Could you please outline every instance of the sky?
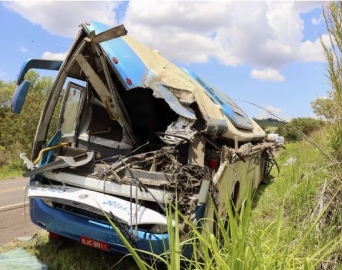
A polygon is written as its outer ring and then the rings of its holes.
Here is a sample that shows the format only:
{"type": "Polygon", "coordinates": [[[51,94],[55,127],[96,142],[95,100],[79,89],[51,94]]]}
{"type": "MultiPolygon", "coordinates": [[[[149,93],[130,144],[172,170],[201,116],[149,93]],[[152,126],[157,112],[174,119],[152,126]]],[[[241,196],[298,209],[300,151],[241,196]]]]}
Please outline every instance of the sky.
{"type": "Polygon", "coordinates": [[[309,103],[317,98],[327,96],[330,86],[326,74],[326,64],[320,42],[320,35],[324,41],[329,40],[322,15],[322,2],[298,1],[291,2],[259,1],[246,2],[236,1],[198,1],[156,1],[105,2],[77,1],[73,2],[61,1],[11,1],[0,3],[0,80],[9,81],[16,79],[22,63],[29,58],[63,59],[72,43],[81,23],[90,20],[98,21],[114,26],[124,23],[129,35],[160,53],[178,65],[193,71],[223,91],[245,110],[251,117],[261,118],[273,117],[268,111],[285,120],[298,117],[315,117],[309,103]],[[262,109],[249,103],[254,103],[267,110],[262,109]]]}

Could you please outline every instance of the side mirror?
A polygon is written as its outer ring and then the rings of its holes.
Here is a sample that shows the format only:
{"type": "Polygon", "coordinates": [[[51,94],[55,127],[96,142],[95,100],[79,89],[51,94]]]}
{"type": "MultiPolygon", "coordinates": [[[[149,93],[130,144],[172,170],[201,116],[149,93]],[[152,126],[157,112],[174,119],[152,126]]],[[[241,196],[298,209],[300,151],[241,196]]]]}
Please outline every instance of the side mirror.
{"type": "Polygon", "coordinates": [[[18,86],[15,91],[12,99],[11,106],[11,110],[13,113],[20,114],[28,92],[31,82],[23,79],[25,75],[30,69],[37,68],[35,69],[54,70],[59,70],[63,62],[63,61],[56,60],[34,59],[29,59],[24,62],[19,73],[17,81],[18,86]]]}
{"type": "Polygon", "coordinates": [[[31,82],[24,79],[16,89],[13,96],[11,103],[11,110],[13,113],[20,114],[21,111],[27,95],[31,82]]]}

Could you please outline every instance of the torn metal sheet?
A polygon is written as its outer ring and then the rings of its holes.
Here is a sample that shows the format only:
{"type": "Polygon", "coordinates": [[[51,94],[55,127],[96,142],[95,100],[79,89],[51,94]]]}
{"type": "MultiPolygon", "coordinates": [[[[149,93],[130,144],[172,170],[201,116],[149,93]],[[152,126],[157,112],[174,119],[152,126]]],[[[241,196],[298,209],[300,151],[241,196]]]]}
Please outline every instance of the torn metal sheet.
{"type": "Polygon", "coordinates": [[[189,139],[197,132],[193,127],[195,121],[192,119],[188,119],[180,116],[177,120],[171,123],[167,128],[165,132],[166,134],[175,135],[179,135],[189,139]]]}
{"type": "Polygon", "coordinates": [[[146,78],[144,82],[144,85],[154,90],[153,95],[158,98],[163,98],[169,105],[171,109],[175,111],[179,115],[189,119],[196,119],[195,115],[190,109],[183,106],[175,95],[168,88],[161,84],[160,78],[156,77],[150,70],[146,75],[146,78]]]}
{"type": "MultiPolygon", "coordinates": [[[[194,119],[194,114],[189,106],[196,103],[200,112],[201,116],[205,123],[201,131],[213,137],[225,137],[231,139],[237,138],[238,141],[246,141],[245,135],[251,140],[258,140],[262,139],[267,135],[260,129],[256,129],[255,123],[233,102],[229,98],[225,98],[220,91],[213,95],[215,91],[194,73],[190,73],[180,68],[161,55],[158,51],[151,49],[135,40],[129,36],[123,36],[100,44],[112,65],[127,88],[132,89],[138,87],[148,87],[153,90],[155,96],[163,98],[176,113],[182,116],[190,119],[194,119]]],[[[95,30],[97,34],[108,29],[104,25],[93,22],[89,25],[82,25],[86,30],[91,32],[95,30]]]]}

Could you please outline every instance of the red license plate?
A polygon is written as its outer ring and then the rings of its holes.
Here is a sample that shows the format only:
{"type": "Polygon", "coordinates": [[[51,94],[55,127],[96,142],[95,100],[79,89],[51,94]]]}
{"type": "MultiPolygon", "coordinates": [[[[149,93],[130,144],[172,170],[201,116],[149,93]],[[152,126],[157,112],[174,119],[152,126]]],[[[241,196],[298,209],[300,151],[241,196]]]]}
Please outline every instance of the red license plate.
{"type": "Polygon", "coordinates": [[[99,249],[108,251],[109,249],[109,247],[107,243],[100,241],[89,238],[88,237],[80,236],[81,245],[82,244],[88,246],[90,246],[99,249]]]}

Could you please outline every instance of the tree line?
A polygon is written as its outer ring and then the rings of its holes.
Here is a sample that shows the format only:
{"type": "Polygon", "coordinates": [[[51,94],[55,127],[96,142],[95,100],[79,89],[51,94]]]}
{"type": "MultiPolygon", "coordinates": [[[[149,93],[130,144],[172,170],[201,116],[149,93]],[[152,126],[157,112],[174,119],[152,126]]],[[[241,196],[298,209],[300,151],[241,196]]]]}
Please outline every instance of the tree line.
{"type": "Polygon", "coordinates": [[[14,170],[23,169],[23,163],[19,156],[20,153],[26,153],[29,158],[31,154],[32,145],[35,135],[37,126],[48,94],[53,82],[53,77],[41,76],[36,71],[30,71],[26,74],[25,78],[31,82],[31,85],[21,113],[20,115],[15,114],[10,111],[10,105],[13,94],[17,86],[15,81],[4,82],[0,80],[0,170],[14,170]]]}
{"type": "MultiPolygon", "coordinates": [[[[37,126],[48,94],[53,82],[53,77],[41,76],[36,71],[29,71],[24,77],[32,83],[20,116],[12,113],[9,108],[13,94],[17,86],[15,81],[0,81],[0,167],[9,170],[24,169],[23,164],[18,154],[25,152],[29,156],[30,156],[37,126]]],[[[319,129],[327,123],[334,123],[336,116],[333,112],[334,103],[332,98],[318,98],[311,103],[312,109],[319,119],[307,117],[301,118],[295,118],[288,122],[283,122],[277,119],[270,118],[256,121],[261,121],[259,124],[265,129],[265,123],[276,123],[277,128],[276,133],[285,137],[287,141],[297,141],[302,139],[301,134],[309,135],[314,131],[319,129]]]]}

